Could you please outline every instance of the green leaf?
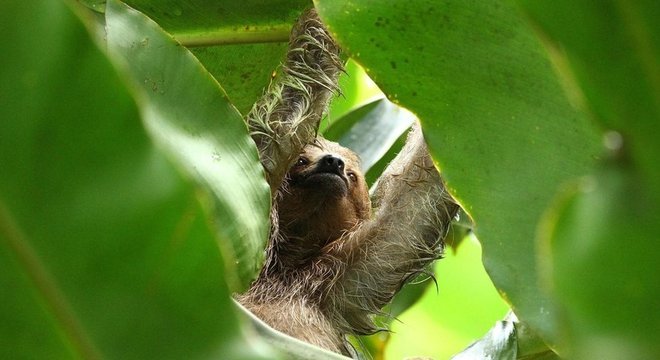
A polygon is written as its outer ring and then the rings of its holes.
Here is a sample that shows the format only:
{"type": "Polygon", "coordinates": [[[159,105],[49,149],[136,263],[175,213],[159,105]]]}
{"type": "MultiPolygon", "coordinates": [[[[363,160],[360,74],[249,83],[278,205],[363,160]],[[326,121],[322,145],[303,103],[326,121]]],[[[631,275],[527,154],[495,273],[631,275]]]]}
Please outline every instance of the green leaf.
{"type": "Polygon", "coordinates": [[[660,315],[657,300],[660,296],[660,283],[657,278],[657,246],[656,241],[660,228],[657,216],[660,211],[660,205],[655,199],[658,195],[658,188],[649,188],[646,180],[627,163],[619,161],[607,164],[592,176],[585,179],[578,188],[559,205],[549,220],[549,234],[546,240],[547,249],[542,253],[548,260],[549,280],[562,306],[563,355],[576,359],[650,359],[660,357],[660,346],[657,340],[660,336],[660,315]]]}
{"type": "Polygon", "coordinates": [[[660,295],[660,284],[651,269],[655,268],[656,241],[659,228],[657,214],[660,209],[660,147],[657,141],[660,123],[660,25],[657,20],[660,15],[660,4],[656,1],[569,1],[535,2],[519,0],[520,4],[542,32],[573,93],[594,116],[603,128],[617,130],[607,132],[603,141],[614,157],[601,164],[600,168],[564,197],[563,202],[548,215],[545,244],[541,257],[548,260],[547,278],[559,301],[562,312],[562,327],[557,330],[557,336],[562,335],[562,352],[575,359],[623,359],[660,357],[660,320],[657,299],[660,295]]]}
{"type": "Polygon", "coordinates": [[[409,309],[399,316],[398,321],[392,322],[392,336],[385,353],[385,359],[400,359],[417,356],[427,356],[436,359],[448,359],[488,331],[495,322],[503,318],[509,310],[508,306],[502,301],[487,275],[481,263],[482,255],[481,246],[474,236],[468,236],[456,252],[447,250],[444,258],[434,263],[437,286],[430,286],[422,298],[409,309]]]}
{"type": "Polygon", "coordinates": [[[364,70],[356,62],[349,58],[345,66],[345,71],[340,74],[338,81],[341,93],[333,98],[331,102],[326,116],[320,124],[320,132],[323,133],[327,127],[353,110],[370,102],[374,101],[383,97],[383,95],[375,84],[369,78],[364,70]]]}
{"type": "Polygon", "coordinates": [[[485,267],[503,297],[509,301],[519,317],[546,335],[552,334],[553,318],[549,312],[550,300],[538,287],[534,240],[538,221],[560,183],[587,172],[598,149],[598,137],[584,117],[570,106],[539,42],[521,20],[514,8],[505,1],[464,1],[454,0],[439,2],[415,0],[404,3],[396,1],[317,0],[320,14],[344,49],[357,60],[392,101],[413,111],[421,120],[429,147],[440,167],[452,193],[475,221],[475,231],[483,246],[485,267]]]}
{"type": "Polygon", "coordinates": [[[99,13],[103,13],[105,12],[105,8],[106,0],[79,0],[80,3],[95,11],[99,13]]]}
{"type": "Polygon", "coordinates": [[[373,186],[376,182],[380,176],[389,164],[396,156],[401,150],[405,144],[407,137],[407,133],[404,133],[397,139],[395,141],[387,152],[367,171],[366,175],[366,179],[369,186],[373,186]]]}
{"type": "Polygon", "coordinates": [[[222,86],[227,93],[231,102],[242,114],[246,114],[251,110],[252,106],[263,94],[264,90],[272,79],[274,73],[285,57],[287,45],[284,41],[283,43],[251,44],[245,44],[190,48],[191,51],[222,86]]]}
{"type": "Polygon", "coordinates": [[[385,99],[380,99],[354,110],[335,122],[324,132],[324,137],[351,149],[360,156],[362,171],[366,172],[384,156],[396,141],[412,124],[415,120],[414,115],[385,99]]]}
{"type": "Polygon", "coordinates": [[[195,0],[183,1],[171,0],[128,0],[127,4],[144,13],[156,22],[177,39],[181,43],[187,46],[204,46],[221,44],[238,43],[287,42],[291,27],[304,8],[311,7],[311,2],[307,0],[280,0],[270,1],[266,4],[260,0],[229,1],[195,0]]]}
{"type": "Polygon", "coordinates": [[[462,352],[451,358],[453,360],[487,359],[504,360],[513,360],[517,359],[516,335],[514,323],[511,321],[499,321],[483,338],[475,342],[462,352]]]}
{"type": "Polygon", "coordinates": [[[214,223],[220,236],[220,243],[228,270],[227,279],[232,290],[239,291],[247,286],[256,275],[263,261],[263,250],[268,236],[269,188],[265,181],[255,146],[240,115],[230,103],[214,79],[188,50],[178,44],[152,21],[142,14],[116,1],[107,1],[106,18],[108,50],[131,79],[136,89],[138,102],[147,130],[156,141],[182,169],[213,194],[214,223]]]}
{"type": "Polygon", "coordinates": [[[548,46],[567,78],[580,87],[573,90],[604,128],[617,130],[623,134],[627,149],[649,179],[660,187],[660,144],[657,140],[657,135],[660,131],[660,11],[660,2],[654,0],[602,1],[577,0],[539,1],[518,0],[533,20],[544,33],[548,46]]]}
{"type": "MultiPolygon", "coordinates": [[[[252,0],[237,2],[225,1],[221,2],[205,0],[174,1],[130,0],[126,3],[147,15],[161,26],[179,42],[191,50],[223,86],[233,103],[243,115],[251,109],[252,104],[260,97],[271,79],[271,75],[277,68],[284,56],[291,26],[304,9],[311,6],[310,0],[281,0],[268,2],[267,7],[262,1],[252,0]]],[[[96,11],[105,12],[105,0],[83,0],[83,4],[96,11]]]]}
{"type": "Polygon", "coordinates": [[[223,278],[222,260],[194,186],[184,179],[147,136],[132,98],[104,54],[96,46],[82,23],[62,1],[5,1],[0,4],[0,33],[9,38],[0,57],[0,135],[0,167],[4,175],[0,177],[0,287],[4,295],[0,309],[0,358],[13,359],[107,358],[118,359],[195,359],[221,356],[252,359],[259,356],[242,338],[223,278]]]}

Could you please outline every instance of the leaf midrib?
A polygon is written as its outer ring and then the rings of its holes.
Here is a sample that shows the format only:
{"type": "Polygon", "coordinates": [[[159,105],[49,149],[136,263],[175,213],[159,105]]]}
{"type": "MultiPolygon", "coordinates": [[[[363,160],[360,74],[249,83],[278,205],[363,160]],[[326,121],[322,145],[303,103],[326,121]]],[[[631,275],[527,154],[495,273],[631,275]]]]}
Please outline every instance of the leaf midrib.
{"type": "Polygon", "coordinates": [[[250,44],[280,42],[288,42],[291,24],[284,24],[256,26],[251,25],[248,30],[237,30],[234,28],[226,28],[220,27],[213,29],[206,29],[202,31],[172,31],[170,34],[181,44],[188,47],[197,47],[236,44],[250,44]]]}
{"type": "Polygon", "coordinates": [[[20,265],[25,272],[47,309],[56,320],[56,324],[75,352],[81,359],[103,359],[103,357],[74,313],[68,300],[57,283],[39,257],[25,234],[13,218],[4,202],[0,200],[0,237],[4,238],[4,243],[15,256],[20,265]]]}

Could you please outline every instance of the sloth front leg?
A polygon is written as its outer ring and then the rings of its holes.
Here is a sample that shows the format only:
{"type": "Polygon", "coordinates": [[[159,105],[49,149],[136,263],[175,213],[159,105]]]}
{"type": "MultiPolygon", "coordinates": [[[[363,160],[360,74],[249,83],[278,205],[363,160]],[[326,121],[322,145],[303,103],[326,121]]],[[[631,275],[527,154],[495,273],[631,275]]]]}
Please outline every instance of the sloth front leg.
{"type": "Polygon", "coordinates": [[[416,125],[409,135],[405,146],[380,177],[374,196],[375,215],[344,239],[332,243],[326,250],[322,262],[335,275],[328,288],[324,300],[325,308],[346,333],[369,334],[377,330],[368,315],[378,313],[410,278],[424,270],[425,266],[442,254],[442,241],[459,207],[447,192],[429,154],[420,127],[416,125]]]}
{"type": "Polygon", "coordinates": [[[314,9],[310,9],[303,14],[295,25],[291,34],[287,56],[280,75],[269,87],[265,94],[253,107],[246,119],[252,136],[258,147],[261,161],[264,167],[273,196],[277,193],[287,172],[291,167],[306,144],[313,142],[317,134],[319,123],[332,95],[338,91],[337,78],[343,67],[339,57],[340,50],[323,25],[314,9]]]}

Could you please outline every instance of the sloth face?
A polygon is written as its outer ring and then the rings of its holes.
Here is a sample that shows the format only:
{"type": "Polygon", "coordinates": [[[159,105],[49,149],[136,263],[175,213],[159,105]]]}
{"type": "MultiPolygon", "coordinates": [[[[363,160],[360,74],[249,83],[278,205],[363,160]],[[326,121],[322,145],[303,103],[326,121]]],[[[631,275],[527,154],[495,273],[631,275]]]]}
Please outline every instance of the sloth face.
{"type": "Polygon", "coordinates": [[[349,150],[341,147],[334,143],[328,142],[322,146],[310,145],[306,147],[289,173],[292,186],[310,188],[315,190],[326,196],[340,198],[349,195],[349,192],[355,193],[356,187],[360,187],[364,181],[363,177],[359,172],[359,161],[356,155],[349,150]]]}
{"type": "Polygon", "coordinates": [[[363,175],[360,170],[360,161],[357,155],[350,150],[339,145],[339,144],[322,139],[318,139],[316,143],[306,146],[299,158],[289,172],[290,186],[304,192],[310,197],[322,201],[324,197],[327,200],[347,198],[353,203],[362,204],[368,202],[368,188],[363,175]]]}
{"type": "Polygon", "coordinates": [[[316,143],[306,146],[298,159],[288,173],[288,185],[278,203],[279,209],[280,223],[291,235],[304,237],[311,236],[322,238],[326,242],[336,238],[370,216],[371,208],[366,181],[360,170],[360,161],[356,154],[336,143],[321,139],[317,139],[316,143]]]}

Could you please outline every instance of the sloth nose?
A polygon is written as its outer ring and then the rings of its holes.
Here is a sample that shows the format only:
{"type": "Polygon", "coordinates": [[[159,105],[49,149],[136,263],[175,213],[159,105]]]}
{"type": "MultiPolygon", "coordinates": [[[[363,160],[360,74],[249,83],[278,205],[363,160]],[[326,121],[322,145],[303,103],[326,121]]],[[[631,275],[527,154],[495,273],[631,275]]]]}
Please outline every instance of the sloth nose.
{"type": "Polygon", "coordinates": [[[332,155],[325,155],[319,163],[319,171],[331,172],[335,173],[342,174],[344,169],[344,161],[341,159],[332,155]]]}

